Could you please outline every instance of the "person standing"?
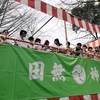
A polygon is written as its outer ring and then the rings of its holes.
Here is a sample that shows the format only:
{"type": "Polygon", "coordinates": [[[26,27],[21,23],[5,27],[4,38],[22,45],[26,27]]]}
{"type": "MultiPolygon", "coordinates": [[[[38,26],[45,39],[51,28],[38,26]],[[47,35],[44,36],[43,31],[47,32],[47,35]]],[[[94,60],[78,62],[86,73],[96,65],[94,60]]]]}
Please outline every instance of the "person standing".
{"type": "Polygon", "coordinates": [[[81,43],[77,43],[77,45],[74,52],[75,52],[75,56],[80,56],[80,53],[82,56],[83,51],[81,47],[83,45],[81,43]]]}
{"type": "MultiPolygon", "coordinates": [[[[20,40],[27,41],[26,38],[26,34],[28,33],[24,30],[22,30],[21,29],[20,34],[18,34],[15,38],[15,39],[20,40]]],[[[15,40],[15,45],[22,47],[26,47],[27,48],[28,47],[28,43],[17,41],[15,40]]]]}

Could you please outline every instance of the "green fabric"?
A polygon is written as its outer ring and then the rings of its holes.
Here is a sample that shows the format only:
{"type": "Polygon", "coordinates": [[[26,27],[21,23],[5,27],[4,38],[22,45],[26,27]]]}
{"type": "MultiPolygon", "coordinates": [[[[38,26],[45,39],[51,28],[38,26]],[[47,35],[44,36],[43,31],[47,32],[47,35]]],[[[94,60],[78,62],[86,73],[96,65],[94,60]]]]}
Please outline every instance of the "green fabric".
{"type": "Polygon", "coordinates": [[[53,53],[41,51],[38,51],[27,48],[22,48],[17,46],[13,46],[4,44],[0,44],[0,100],[29,100],[43,98],[62,97],[78,95],[83,95],[87,94],[100,93],[100,67],[100,61],[93,60],[81,58],[68,57],[60,54],[53,53]],[[28,73],[32,72],[33,77],[36,73],[33,72],[37,72],[38,73],[35,77],[35,79],[28,73]],[[39,74],[41,78],[38,78],[39,74]],[[53,73],[55,73],[55,78],[53,73]],[[41,65],[43,65],[42,68],[41,67],[41,65]],[[42,69],[42,73],[40,69],[42,69]],[[37,70],[34,69],[38,68],[37,69],[37,70]],[[54,70],[55,68],[56,72],[54,70]],[[44,66],[44,70],[43,68],[44,66]]]}

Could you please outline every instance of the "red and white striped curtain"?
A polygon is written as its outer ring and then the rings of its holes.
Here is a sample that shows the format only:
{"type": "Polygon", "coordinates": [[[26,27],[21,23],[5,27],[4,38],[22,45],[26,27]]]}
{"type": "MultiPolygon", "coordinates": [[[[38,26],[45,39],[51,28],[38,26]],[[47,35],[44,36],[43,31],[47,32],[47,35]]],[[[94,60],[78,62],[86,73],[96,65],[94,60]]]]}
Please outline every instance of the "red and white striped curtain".
{"type": "Polygon", "coordinates": [[[90,30],[93,32],[95,32],[100,33],[100,26],[92,24],[86,21],[79,18],[77,18],[74,16],[68,13],[63,10],[59,9],[55,7],[45,3],[39,0],[14,0],[17,1],[28,6],[33,8],[37,10],[45,13],[55,17],[66,21],[74,25],[81,27],[85,29],[90,30]]]}
{"type": "Polygon", "coordinates": [[[91,95],[78,96],[74,96],[62,98],[55,98],[43,99],[37,99],[40,100],[100,100],[100,95],[98,94],[99,95],[95,94],[93,94],[91,95]]]}
{"type": "MultiPolygon", "coordinates": [[[[88,30],[92,30],[90,31],[100,33],[100,26],[92,24],[86,21],[79,18],[77,18],[74,16],[70,14],[69,14],[66,12],[62,10],[52,6],[43,2],[39,0],[14,0],[16,1],[26,5],[33,8],[37,10],[45,13],[55,17],[66,21],[74,25],[84,28],[88,30]]],[[[74,96],[62,98],[58,98],[40,99],[38,100],[100,100],[100,98],[99,94],[94,94],[90,95],[78,96],[74,96]]],[[[93,41],[93,47],[98,46],[100,44],[100,40],[98,41],[97,41],[94,43],[93,41]]],[[[92,45],[92,44],[87,44],[88,46],[91,45],[92,45]]]]}
{"type": "Polygon", "coordinates": [[[94,47],[100,46],[100,39],[97,40],[87,44],[87,47],[92,46],[90,47],[96,48],[94,47]]]}

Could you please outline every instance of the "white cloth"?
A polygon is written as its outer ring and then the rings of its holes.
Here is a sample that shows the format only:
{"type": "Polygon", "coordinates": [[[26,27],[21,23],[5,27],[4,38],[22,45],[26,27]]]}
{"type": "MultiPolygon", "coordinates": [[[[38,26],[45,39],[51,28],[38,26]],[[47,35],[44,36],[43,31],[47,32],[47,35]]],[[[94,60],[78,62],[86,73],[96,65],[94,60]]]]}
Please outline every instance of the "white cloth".
{"type": "Polygon", "coordinates": [[[1,38],[1,36],[3,36],[1,33],[0,36],[0,44],[3,43],[4,40],[1,38]]]}
{"type": "Polygon", "coordinates": [[[38,50],[42,50],[42,45],[41,47],[40,43],[36,42],[34,46],[33,45],[33,49],[38,50]]]}
{"type": "MultiPolygon", "coordinates": [[[[0,34],[0,43],[5,43],[14,45],[13,44],[13,40],[5,39],[4,41],[1,37],[1,36],[5,36],[2,34],[0,34]]],[[[9,37],[8,35],[7,37],[9,37]]]]}
{"type": "MultiPolygon", "coordinates": [[[[17,45],[21,47],[26,47],[27,48],[28,47],[28,43],[17,41],[15,41],[15,45],[17,45]]],[[[23,38],[23,40],[20,35],[17,36],[13,38],[20,40],[29,41],[25,39],[27,38],[23,38]]]]}
{"type": "Polygon", "coordinates": [[[52,44],[51,46],[57,48],[58,46],[56,44],[52,44]]]}
{"type": "Polygon", "coordinates": [[[27,47],[33,49],[33,46],[34,45],[30,44],[31,42],[28,40],[26,41],[30,42],[30,43],[28,43],[27,42],[27,47]]]}
{"type": "Polygon", "coordinates": [[[64,48],[63,45],[57,46],[56,44],[52,44],[51,46],[57,48],[58,48],[58,47],[63,49],[64,48]]]}

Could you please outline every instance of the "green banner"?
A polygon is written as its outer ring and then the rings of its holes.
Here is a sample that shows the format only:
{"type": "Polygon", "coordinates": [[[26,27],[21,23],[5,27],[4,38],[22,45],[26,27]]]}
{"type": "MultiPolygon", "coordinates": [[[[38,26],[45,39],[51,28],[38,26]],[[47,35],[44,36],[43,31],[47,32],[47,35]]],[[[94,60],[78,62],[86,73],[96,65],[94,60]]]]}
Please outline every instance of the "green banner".
{"type": "Polygon", "coordinates": [[[81,58],[68,57],[60,54],[50,52],[38,51],[27,48],[23,48],[16,46],[8,45],[4,44],[0,44],[0,100],[29,100],[43,98],[61,97],[81,95],[100,93],[100,87],[99,89],[100,81],[100,61],[93,60],[89,59],[81,58]]]}

